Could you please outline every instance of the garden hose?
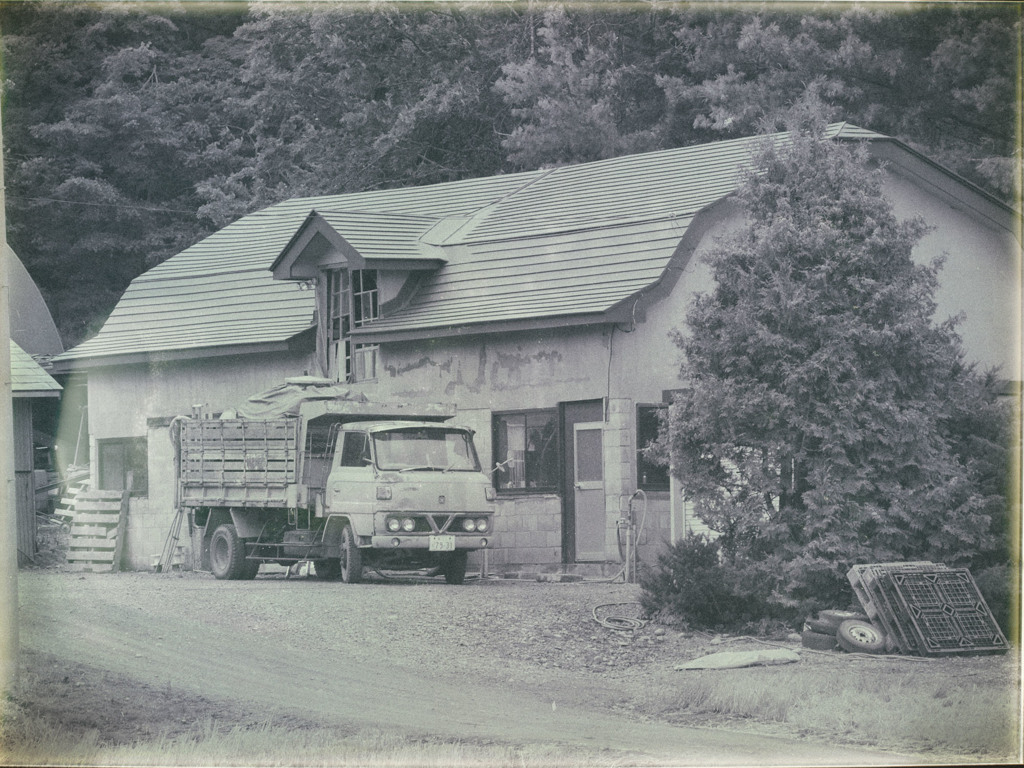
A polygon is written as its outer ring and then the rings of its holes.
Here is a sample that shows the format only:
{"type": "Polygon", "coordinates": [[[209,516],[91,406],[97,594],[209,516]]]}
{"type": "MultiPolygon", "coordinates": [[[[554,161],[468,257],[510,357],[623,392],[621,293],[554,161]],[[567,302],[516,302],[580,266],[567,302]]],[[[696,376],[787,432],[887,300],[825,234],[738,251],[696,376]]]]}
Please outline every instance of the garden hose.
{"type": "Polygon", "coordinates": [[[597,614],[599,609],[617,606],[632,605],[639,605],[639,603],[631,602],[627,603],[611,603],[599,605],[594,607],[592,612],[594,620],[601,625],[609,629],[624,631],[632,631],[637,629],[641,629],[648,624],[646,620],[631,617],[615,616],[609,616],[601,617],[597,614]]]}

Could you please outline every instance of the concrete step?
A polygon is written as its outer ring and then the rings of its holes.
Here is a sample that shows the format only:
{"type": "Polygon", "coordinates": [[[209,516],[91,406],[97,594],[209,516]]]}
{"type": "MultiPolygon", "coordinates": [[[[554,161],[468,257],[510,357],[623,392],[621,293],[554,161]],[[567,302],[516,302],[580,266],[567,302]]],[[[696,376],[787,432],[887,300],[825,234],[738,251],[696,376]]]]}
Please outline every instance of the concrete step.
{"type": "Polygon", "coordinates": [[[605,562],[598,563],[590,562],[548,566],[539,566],[526,564],[520,565],[503,565],[496,569],[494,575],[507,579],[517,579],[564,583],[591,580],[611,579],[620,575],[623,569],[623,563],[605,562]]]}

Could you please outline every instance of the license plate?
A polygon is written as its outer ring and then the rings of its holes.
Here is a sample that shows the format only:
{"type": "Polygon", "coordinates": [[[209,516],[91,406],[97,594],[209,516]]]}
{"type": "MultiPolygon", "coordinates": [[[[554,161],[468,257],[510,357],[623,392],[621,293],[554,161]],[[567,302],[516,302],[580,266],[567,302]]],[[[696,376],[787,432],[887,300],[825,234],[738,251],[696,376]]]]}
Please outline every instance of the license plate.
{"type": "Polygon", "coordinates": [[[429,537],[429,551],[446,552],[455,550],[455,537],[451,535],[437,535],[429,537]]]}

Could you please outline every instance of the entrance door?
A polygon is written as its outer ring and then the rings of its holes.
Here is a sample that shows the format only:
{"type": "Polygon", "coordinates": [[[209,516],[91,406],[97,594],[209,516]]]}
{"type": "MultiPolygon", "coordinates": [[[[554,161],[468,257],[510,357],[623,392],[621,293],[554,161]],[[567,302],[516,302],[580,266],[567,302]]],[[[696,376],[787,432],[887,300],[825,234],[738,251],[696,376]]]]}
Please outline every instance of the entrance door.
{"type": "Polygon", "coordinates": [[[575,531],[575,548],[577,561],[603,561],[605,557],[605,499],[603,473],[603,422],[585,422],[574,424],[574,470],[573,479],[576,520],[575,531]]]}

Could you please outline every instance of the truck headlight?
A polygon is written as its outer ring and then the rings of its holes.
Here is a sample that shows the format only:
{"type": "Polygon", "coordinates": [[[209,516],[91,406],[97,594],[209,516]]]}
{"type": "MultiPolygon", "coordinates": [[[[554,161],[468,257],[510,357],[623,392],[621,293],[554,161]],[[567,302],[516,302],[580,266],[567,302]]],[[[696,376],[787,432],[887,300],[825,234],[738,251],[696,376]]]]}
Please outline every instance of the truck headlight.
{"type": "Polygon", "coordinates": [[[489,527],[489,522],[487,518],[481,518],[476,521],[476,530],[482,533],[487,531],[489,527]]]}
{"type": "Polygon", "coordinates": [[[476,521],[471,518],[465,518],[462,522],[462,526],[465,531],[469,532],[473,532],[476,528],[476,521]]]}
{"type": "Polygon", "coordinates": [[[400,530],[401,526],[400,520],[397,518],[387,518],[386,524],[388,531],[392,532],[396,532],[400,530]]]}
{"type": "Polygon", "coordinates": [[[408,532],[412,532],[415,527],[415,521],[411,518],[404,518],[401,522],[401,526],[404,531],[408,532]]]}

